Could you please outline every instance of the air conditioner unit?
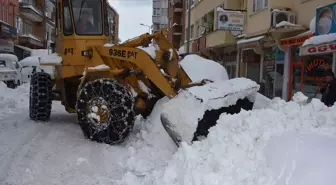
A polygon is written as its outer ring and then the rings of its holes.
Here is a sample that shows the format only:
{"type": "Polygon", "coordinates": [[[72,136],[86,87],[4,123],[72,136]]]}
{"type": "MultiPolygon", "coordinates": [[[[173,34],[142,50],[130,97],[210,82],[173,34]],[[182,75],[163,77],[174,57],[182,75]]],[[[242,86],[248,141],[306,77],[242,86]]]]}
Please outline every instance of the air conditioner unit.
{"type": "Polygon", "coordinates": [[[296,23],[296,16],[295,12],[289,11],[273,11],[271,17],[271,27],[274,27],[281,22],[284,21],[294,24],[296,23]]]}

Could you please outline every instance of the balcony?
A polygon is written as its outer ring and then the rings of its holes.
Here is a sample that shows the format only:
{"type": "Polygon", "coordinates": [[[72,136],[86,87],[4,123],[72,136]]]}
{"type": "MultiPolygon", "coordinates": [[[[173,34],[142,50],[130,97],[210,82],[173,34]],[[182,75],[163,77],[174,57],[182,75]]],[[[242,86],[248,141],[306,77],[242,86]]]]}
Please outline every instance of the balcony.
{"type": "Polygon", "coordinates": [[[210,47],[223,46],[233,45],[236,43],[235,39],[231,33],[230,31],[222,30],[216,30],[206,35],[206,47],[210,47]]]}
{"type": "Polygon", "coordinates": [[[37,49],[38,48],[43,48],[44,45],[42,39],[37,36],[30,34],[23,34],[19,35],[19,45],[20,45],[28,47],[37,49]]]}
{"type": "Polygon", "coordinates": [[[178,36],[182,35],[183,31],[182,25],[180,24],[173,24],[172,28],[171,29],[173,36],[178,36]]]}
{"type": "Polygon", "coordinates": [[[206,48],[206,36],[203,36],[199,38],[194,40],[193,42],[192,40],[192,52],[197,52],[202,50],[206,48]]]}
{"type": "Polygon", "coordinates": [[[24,18],[28,19],[34,22],[41,23],[43,20],[43,14],[42,10],[39,9],[33,5],[29,3],[24,2],[20,2],[20,15],[24,18]]]}
{"type": "Polygon", "coordinates": [[[173,11],[176,12],[183,12],[183,6],[182,2],[178,2],[174,4],[173,7],[173,11]]]}

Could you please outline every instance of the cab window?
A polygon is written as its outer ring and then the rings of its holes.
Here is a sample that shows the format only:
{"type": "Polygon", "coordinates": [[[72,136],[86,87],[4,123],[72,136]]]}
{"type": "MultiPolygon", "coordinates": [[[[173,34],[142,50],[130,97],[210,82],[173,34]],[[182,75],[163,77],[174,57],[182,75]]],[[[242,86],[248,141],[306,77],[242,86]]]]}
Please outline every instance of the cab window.
{"type": "Polygon", "coordinates": [[[74,18],[75,30],[77,35],[101,35],[103,34],[102,13],[102,5],[101,0],[94,0],[96,1],[88,0],[72,0],[72,9],[74,18]]]}

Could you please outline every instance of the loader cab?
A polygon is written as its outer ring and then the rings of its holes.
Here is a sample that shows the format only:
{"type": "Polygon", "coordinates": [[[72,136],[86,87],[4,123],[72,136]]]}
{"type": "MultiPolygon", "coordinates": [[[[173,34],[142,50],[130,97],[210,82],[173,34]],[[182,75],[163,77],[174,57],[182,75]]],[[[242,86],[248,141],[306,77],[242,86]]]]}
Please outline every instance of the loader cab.
{"type": "Polygon", "coordinates": [[[82,37],[94,36],[109,37],[109,28],[108,19],[107,4],[106,0],[59,0],[57,4],[57,26],[58,36],[62,36],[66,37],[71,36],[84,36],[82,37]]]}
{"type": "Polygon", "coordinates": [[[70,63],[70,61],[82,61],[80,54],[80,50],[81,50],[88,46],[99,46],[103,45],[109,41],[109,27],[107,7],[107,0],[58,0],[56,4],[56,30],[57,35],[56,44],[56,52],[63,57],[63,64],[68,65],[83,65],[80,63],[70,63]]]}

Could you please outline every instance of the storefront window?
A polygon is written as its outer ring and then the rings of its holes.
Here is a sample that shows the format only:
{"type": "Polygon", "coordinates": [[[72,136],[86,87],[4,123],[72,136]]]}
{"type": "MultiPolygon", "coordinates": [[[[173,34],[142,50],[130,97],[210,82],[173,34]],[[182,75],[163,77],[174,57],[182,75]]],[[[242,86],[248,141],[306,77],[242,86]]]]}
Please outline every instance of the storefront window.
{"type": "Polygon", "coordinates": [[[291,97],[292,96],[299,91],[301,91],[301,85],[302,81],[301,83],[302,71],[302,65],[296,65],[292,67],[292,85],[291,83],[292,89],[292,93],[291,97]]]}
{"type": "MultiPolygon", "coordinates": [[[[323,55],[318,55],[306,56],[302,59],[304,59],[304,71],[303,84],[302,91],[305,95],[309,97],[313,97],[314,96],[318,86],[325,82],[325,72],[327,69],[332,67],[333,55],[331,54],[325,54],[323,55]]],[[[321,96],[318,91],[316,99],[317,98],[321,96]]]]}

